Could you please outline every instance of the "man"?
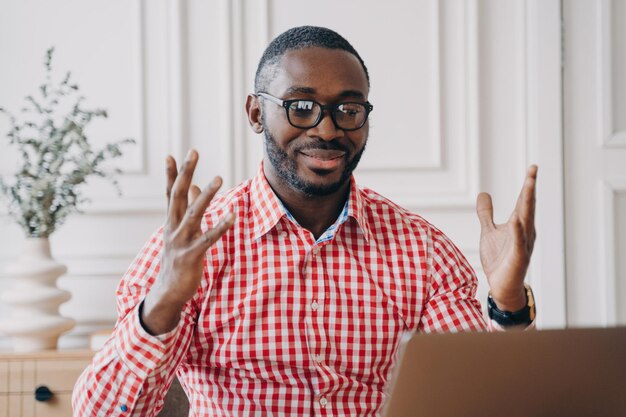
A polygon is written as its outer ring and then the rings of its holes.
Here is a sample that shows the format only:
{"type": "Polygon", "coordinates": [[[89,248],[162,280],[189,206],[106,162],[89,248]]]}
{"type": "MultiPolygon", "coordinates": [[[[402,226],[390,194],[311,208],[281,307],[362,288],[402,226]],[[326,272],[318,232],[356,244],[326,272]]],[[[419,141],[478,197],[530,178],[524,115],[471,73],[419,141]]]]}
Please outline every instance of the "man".
{"type": "MultiPolygon", "coordinates": [[[[270,43],[258,66],[254,93],[247,97],[246,108],[251,129],[264,135],[265,155],[257,176],[214,199],[222,180],[217,178],[201,192],[190,184],[199,156],[191,150],[178,173],[174,159],[168,158],[168,213],[165,226],[152,237],[122,280],[118,290],[119,319],[113,335],[78,381],[73,398],[75,415],[155,415],[173,378],[178,375],[195,416],[240,415],[375,415],[381,411],[400,341],[406,333],[488,329],[475,296],[477,282],[473,271],[457,248],[436,228],[370,190],[357,187],[352,174],[365,148],[368,135],[368,114],[374,109],[368,101],[369,77],[363,61],[349,43],[336,33],[324,28],[300,27],[285,32],[270,43]]],[[[524,279],[534,241],[534,193],[537,167],[530,168],[515,210],[507,225],[493,225],[491,198],[483,193],[476,204],[482,228],[481,258],[491,288],[494,316],[500,323],[524,328],[533,324],[524,279]]]]}

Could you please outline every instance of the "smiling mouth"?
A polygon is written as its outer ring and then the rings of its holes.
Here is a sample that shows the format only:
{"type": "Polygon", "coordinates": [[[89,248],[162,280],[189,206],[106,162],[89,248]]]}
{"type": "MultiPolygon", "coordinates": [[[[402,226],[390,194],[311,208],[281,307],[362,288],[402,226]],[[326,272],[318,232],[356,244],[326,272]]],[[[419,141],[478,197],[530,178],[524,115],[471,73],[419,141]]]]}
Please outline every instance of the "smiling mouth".
{"type": "Polygon", "coordinates": [[[311,150],[301,151],[302,154],[308,157],[313,158],[320,161],[330,161],[342,158],[347,154],[343,151],[335,150],[311,149],[311,150]]]}

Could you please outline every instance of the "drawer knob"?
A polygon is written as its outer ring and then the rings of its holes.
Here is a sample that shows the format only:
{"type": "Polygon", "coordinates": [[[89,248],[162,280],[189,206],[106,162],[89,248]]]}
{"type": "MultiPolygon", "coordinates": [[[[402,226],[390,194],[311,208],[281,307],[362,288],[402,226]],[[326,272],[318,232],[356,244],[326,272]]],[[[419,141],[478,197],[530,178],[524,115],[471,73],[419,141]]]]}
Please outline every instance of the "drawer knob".
{"type": "Polygon", "coordinates": [[[40,386],[36,388],[35,393],[35,398],[37,401],[44,402],[49,401],[54,395],[54,394],[48,387],[44,386],[40,386]]]}

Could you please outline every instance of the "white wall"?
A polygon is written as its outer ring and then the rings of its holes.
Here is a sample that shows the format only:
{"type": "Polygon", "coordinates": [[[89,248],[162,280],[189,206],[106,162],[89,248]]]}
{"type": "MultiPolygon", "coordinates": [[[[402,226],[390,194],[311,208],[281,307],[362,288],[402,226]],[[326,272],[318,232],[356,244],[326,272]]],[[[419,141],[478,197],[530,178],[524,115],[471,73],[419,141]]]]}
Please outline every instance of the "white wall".
{"type": "MultiPolygon", "coordinates": [[[[61,341],[63,346],[85,344],[87,333],[114,323],[114,289],[129,262],[153,229],[163,220],[164,158],[168,152],[180,158],[192,146],[202,155],[195,181],[201,184],[220,173],[228,187],[256,173],[261,156],[261,140],[248,129],[243,106],[246,94],[251,91],[254,71],[267,41],[291,26],[305,24],[329,26],[347,37],[361,54],[370,70],[372,86],[370,100],[375,106],[368,149],[357,172],[358,180],[426,217],[452,237],[482,277],[478,252],[479,226],[474,213],[474,199],[479,190],[493,193],[497,221],[505,221],[512,209],[528,163],[540,163],[537,223],[540,236],[529,278],[536,290],[542,327],[565,326],[565,296],[563,242],[559,1],[555,0],[502,1],[498,0],[399,0],[384,2],[373,0],[316,1],[307,8],[302,3],[285,0],[171,0],[43,1],[0,1],[0,104],[16,109],[25,93],[33,91],[43,74],[41,62],[46,47],[57,46],[56,69],[72,69],[90,103],[107,108],[112,115],[108,121],[95,123],[91,132],[95,144],[130,136],[138,140],[138,145],[128,149],[122,164],[127,172],[121,180],[125,195],[119,200],[111,188],[95,182],[88,187],[94,202],[79,216],[74,216],[52,237],[53,253],[71,269],[58,285],[73,291],[73,299],[61,311],[75,318],[80,325],[61,341]]],[[[0,215],[0,268],[17,254],[22,236],[16,226],[0,215]]],[[[13,164],[4,142],[0,143],[0,174],[10,172],[13,164]]],[[[483,279],[480,298],[485,299],[486,287],[483,279]]]]}

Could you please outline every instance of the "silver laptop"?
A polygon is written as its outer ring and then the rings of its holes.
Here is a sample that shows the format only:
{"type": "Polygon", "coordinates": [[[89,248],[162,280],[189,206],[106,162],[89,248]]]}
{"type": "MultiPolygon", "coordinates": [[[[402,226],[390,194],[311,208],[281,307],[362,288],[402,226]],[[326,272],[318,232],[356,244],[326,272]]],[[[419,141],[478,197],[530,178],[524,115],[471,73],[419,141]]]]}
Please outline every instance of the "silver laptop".
{"type": "Polygon", "coordinates": [[[416,335],[404,347],[401,359],[395,372],[390,398],[385,406],[384,413],[386,417],[579,417],[626,417],[626,327],[617,328],[577,329],[496,333],[472,333],[416,335]]]}

